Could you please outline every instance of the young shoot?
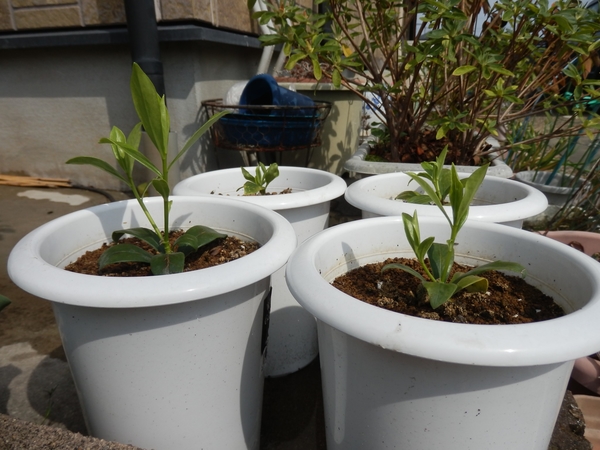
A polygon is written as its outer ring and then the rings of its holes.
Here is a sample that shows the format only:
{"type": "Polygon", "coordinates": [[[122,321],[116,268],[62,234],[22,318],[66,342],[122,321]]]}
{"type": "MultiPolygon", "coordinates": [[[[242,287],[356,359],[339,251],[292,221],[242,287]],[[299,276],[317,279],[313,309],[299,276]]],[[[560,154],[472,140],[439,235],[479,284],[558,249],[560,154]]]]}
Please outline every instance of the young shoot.
{"type": "Polygon", "coordinates": [[[244,189],[244,195],[265,195],[269,184],[279,176],[278,166],[275,162],[266,167],[261,161],[256,168],[254,177],[245,168],[241,168],[244,178],[248,181],[241,187],[237,190],[244,189]]]}
{"type": "Polygon", "coordinates": [[[118,127],[113,127],[108,138],[101,138],[100,143],[110,144],[115,158],[123,174],[104,161],[94,157],[76,157],[68,160],[66,164],[85,164],[95,166],[118,178],[130,188],[152,228],[132,228],[113,232],[112,239],[116,242],[125,234],[138,238],[150,245],[158,254],[153,254],[135,245],[123,243],[112,247],[103,253],[99,261],[100,270],[110,264],[122,262],[139,262],[149,264],[154,275],[177,273],[183,272],[185,257],[202,246],[226,236],[205,226],[195,226],[190,228],[171,245],[169,239],[169,213],[171,204],[169,182],[169,172],[171,168],[209,128],[227,112],[222,112],[213,116],[196,131],[172,160],[168,162],[168,151],[170,120],[164,96],[159,96],[150,78],[134,62],[130,83],[133,102],[140,121],[127,136],[118,127]],[[145,205],[143,198],[151,184],[163,199],[163,229],[161,230],[145,205]],[[149,136],[160,156],[160,168],[153,164],[139,149],[142,127],[149,136]],[[150,170],[155,176],[140,193],[133,178],[134,166],[136,162],[150,170]]]}
{"type": "MultiPolygon", "coordinates": [[[[447,204],[447,197],[450,191],[451,183],[451,170],[443,167],[444,159],[440,159],[446,156],[447,152],[447,145],[438,158],[435,163],[429,162],[422,162],[421,166],[424,172],[418,174],[419,177],[430,182],[436,198],[440,199],[442,204],[447,204]]],[[[429,195],[420,193],[416,191],[404,191],[397,196],[395,200],[401,200],[415,204],[432,204],[432,199],[429,195]]]]}
{"type": "Polygon", "coordinates": [[[457,272],[450,278],[450,273],[454,263],[454,248],[457,235],[467,219],[470,205],[486,174],[488,165],[480,167],[467,178],[460,179],[454,165],[449,169],[443,169],[446,148],[434,163],[422,163],[424,173],[407,173],[421,187],[428,199],[427,203],[432,202],[441,210],[451,229],[450,238],[444,243],[436,243],[433,236],[421,240],[417,211],[412,216],[406,213],[402,214],[404,228],[409,244],[413,250],[425,276],[403,264],[389,264],[383,267],[382,271],[393,269],[401,269],[417,277],[427,292],[430,304],[435,309],[449,300],[456,293],[464,289],[470,292],[486,292],[488,287],[487,279],[477,275],[489,270],[504,270],[519,273],[524,276],[526,270],[520,264],[501,261],[496,261],[478,266],[464,273],[457,272]],[[443,205],[443,198],[448,195],[452,217],[451,219],[443,205]]]}

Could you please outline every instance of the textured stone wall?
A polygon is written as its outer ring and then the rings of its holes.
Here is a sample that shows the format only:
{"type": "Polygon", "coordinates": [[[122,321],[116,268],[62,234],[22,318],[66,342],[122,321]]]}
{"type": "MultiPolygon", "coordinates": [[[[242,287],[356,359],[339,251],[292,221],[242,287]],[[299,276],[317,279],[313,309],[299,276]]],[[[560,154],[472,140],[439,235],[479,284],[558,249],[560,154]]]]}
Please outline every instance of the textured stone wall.
{"type": "MultiPolygon", "coordinates": [[[[126,20],[123,0],[0,0],[0,31],[26,31],[48,29],[80,28],[93,26],[125,24],[126,20]]],[[[246,0],[155,0],[157,7],[157,16],[161,23],[184,21],[211,24],[217,27],[244,32],[257,33],[257,28],[246,5],[246,0]]]]}

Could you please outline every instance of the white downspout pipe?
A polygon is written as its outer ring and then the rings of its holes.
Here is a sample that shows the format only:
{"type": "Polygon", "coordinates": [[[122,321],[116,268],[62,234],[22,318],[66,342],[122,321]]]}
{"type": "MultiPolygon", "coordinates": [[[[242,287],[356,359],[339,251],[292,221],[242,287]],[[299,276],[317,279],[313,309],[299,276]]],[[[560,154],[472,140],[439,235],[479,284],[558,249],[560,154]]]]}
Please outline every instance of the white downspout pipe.
{"type": "MultiPolygon", "coordinates": [[[[274,50],[274,46],[267,46],[263,48],[263,50],[257,72],[257,74],[267,73],[272,57],[274,50]]],[[[272,22],[270,21],[266,24],[259,24],[260,29],[263,34],[273,34],[274,32],[270,27],[272,26],[272,22]]],[[[266,7],[262,0],[255,1],[253,8],[253,12],[257,12],[266,11],[266,7]]]]}

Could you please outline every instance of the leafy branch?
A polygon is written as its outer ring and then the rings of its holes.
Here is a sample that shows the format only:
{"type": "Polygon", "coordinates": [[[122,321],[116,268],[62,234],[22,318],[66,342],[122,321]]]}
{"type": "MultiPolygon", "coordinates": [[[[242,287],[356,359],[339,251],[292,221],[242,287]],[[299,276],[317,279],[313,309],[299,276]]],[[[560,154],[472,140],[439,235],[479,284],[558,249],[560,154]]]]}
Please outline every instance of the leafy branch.
{"type": "MultiPolygon", "coordinates": [[[[276,33],[260,36],[264,45],[281,45],[288,58],[286,68],[290,69],[300,60],[312,61],[315,79],[330,78],[335,86],[345,86],[362,98],[369,106],[377,121],[383,124],[394,160],[405,162],[417,162],[434,159],[422,152],[434,135],[437,140],[443,139],[461,149],[448,155],[455,164],[472,164],[474,157],[488,151],[486,140],[489,136],[503,137],[503,132],[511,123],[546,112],[557,115],[588,116],[599,117],[585,106],[600,95],[599,82],[588,77],[593,65],[600,64],[598,36],[600,32],[600,15],[577,0],[558,0],[552,3],[542,0],[497,0],[490,6],[487,1],[391,0],[327,0],[328,7],[318,13],[302,7],[294,0],[264,0],[268,10],[253,14],[263,24],[271,24],[276,33]],[[573,92],[570,98],[564,92],[573,92]]],[[[582,123],[571,132],[576,135],[582,127],[592,132],[600,128],[598,120],[582,123]]],[[[541,137],[546,140],[557,136],[551,129],[541,137]]],[[[501,142],[503,149],[518,143],[501,142]]],[[[326,0],[315,0],[317,6],[326,0]]],[[[248,0],[250,7],[257,0],[248,0]]]]}

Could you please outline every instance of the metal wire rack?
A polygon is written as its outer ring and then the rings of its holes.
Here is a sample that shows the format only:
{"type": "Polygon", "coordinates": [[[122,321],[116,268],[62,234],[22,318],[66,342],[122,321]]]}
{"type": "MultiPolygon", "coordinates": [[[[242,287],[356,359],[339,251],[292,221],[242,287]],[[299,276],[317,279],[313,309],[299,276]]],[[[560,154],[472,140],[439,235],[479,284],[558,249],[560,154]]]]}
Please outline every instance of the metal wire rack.
{"type": "Polygon", "coordinates": [[[229,150],[235,150],[245,152],[283,152],[308,149],[310,155],[312,149],[321,145],[321,134],[324,122],[331,110],[330,102],[316,101],[314,106],[233,105],[224,105],[221,99],[202,101],[202,106],[210,119],[214,114],[228,109],[231,113],[223,117],[211,127],[211,136],[216,147],[229,150]]]}

